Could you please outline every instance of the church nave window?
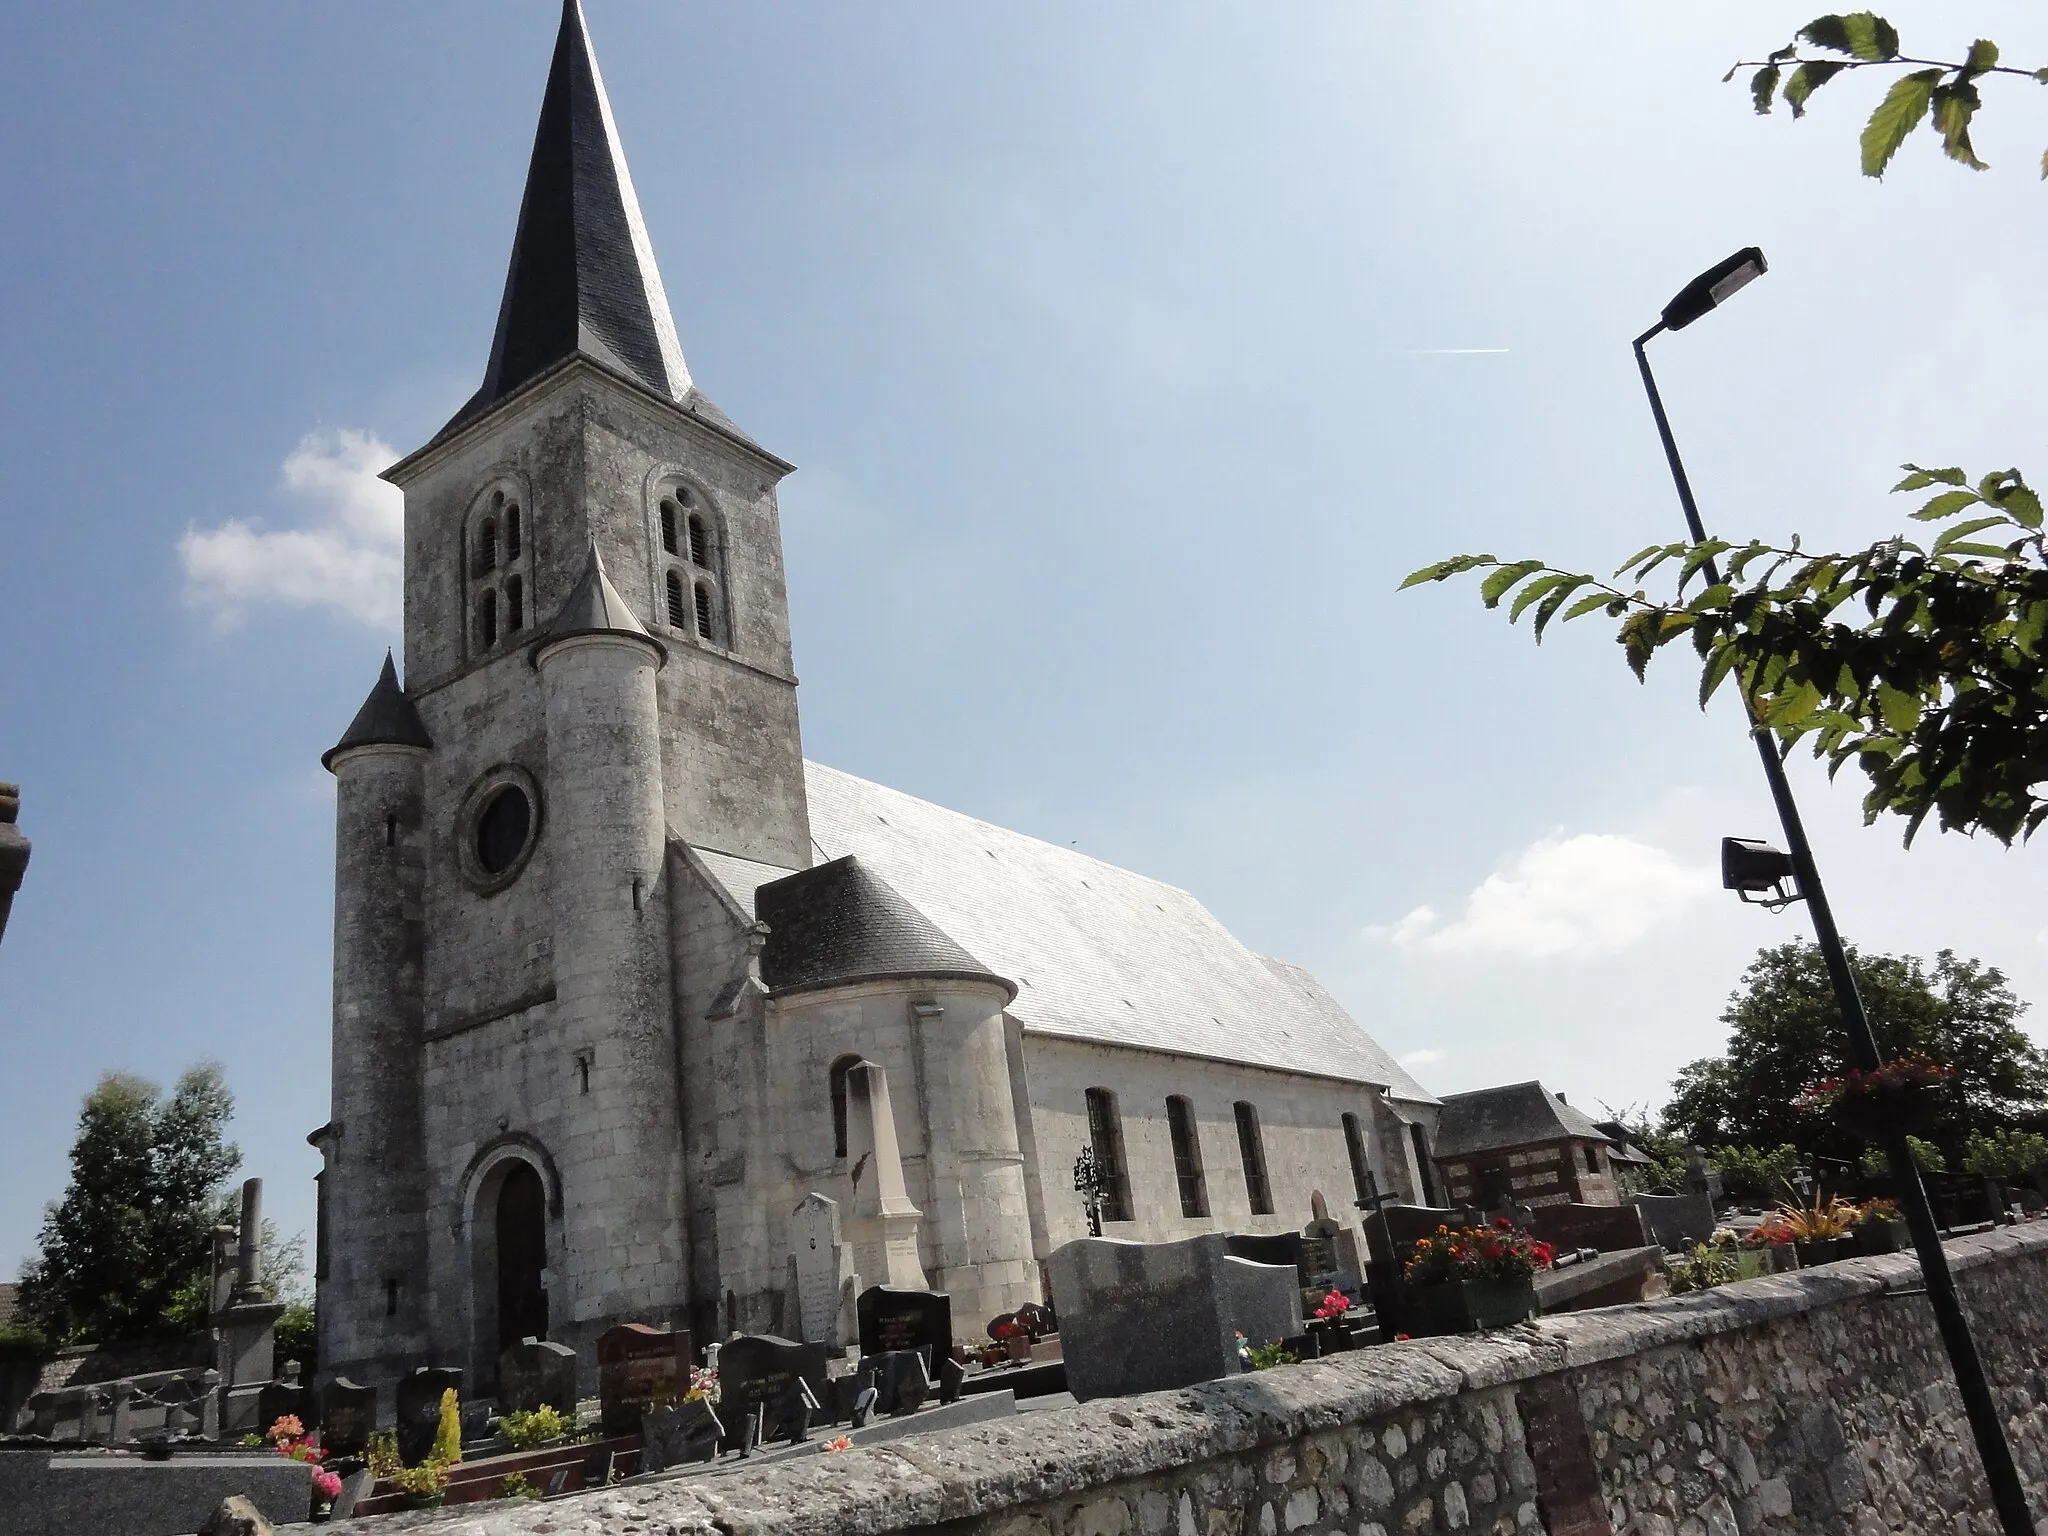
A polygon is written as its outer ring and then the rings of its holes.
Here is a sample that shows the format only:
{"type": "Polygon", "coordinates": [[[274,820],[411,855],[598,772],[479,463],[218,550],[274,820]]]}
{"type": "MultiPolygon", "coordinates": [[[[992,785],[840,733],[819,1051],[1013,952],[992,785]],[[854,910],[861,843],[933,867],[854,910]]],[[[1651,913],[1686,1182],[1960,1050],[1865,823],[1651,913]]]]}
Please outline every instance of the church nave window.
{"type": "Polygon", "coordinates": [[[1101,1194],[1100,1216],[1103,1222],[1132,1220],[1130,1191],[1126,1172],[1122,1131],[1115,1093],[1103,1088],[1089,1088],[1085,1095],[1090,1146],[1098,1175],[1101,1194]]]}
{"type": "Polygon", "coordinates": [[[1256,1107],[1247,1101],[1237,1101],[1234,1110],[1250,1210],[1252,1215],[1270,1215],[1274,1213],[1261,1127],[1256,1107]]]}
{"type": "Polygon", "coordinates": [[[1207,1217],[1209,1212],[1196,1123],[1191,1099],[1177,1095],[1167,1099],[1168,1122],[1182,1217],[1191,1218],[1207,1217]]]}
{"type": "Polygon", "coordinates": [[[853,1068],[863,1063],[863,1058],[856,1053],[838,1057],[828,1070],[828,1085],[834,1134],[835,1157],[842,1160],[848,1156],[848,1077],[853,1068]]]}

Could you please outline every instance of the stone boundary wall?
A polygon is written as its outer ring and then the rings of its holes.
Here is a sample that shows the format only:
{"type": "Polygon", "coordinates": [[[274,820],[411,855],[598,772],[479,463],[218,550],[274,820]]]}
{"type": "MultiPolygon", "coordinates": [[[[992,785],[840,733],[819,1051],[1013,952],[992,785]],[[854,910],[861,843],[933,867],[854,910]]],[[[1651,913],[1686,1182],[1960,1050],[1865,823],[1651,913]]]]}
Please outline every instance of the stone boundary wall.
{"type": "Polygon", "coordinates": [[[35,1391],[55,1391],[66,1387],[101,1383],[136,1376],[191,1369],[205,1369],[213,1363],[211,1337],[202,1333],[175,1340],[150,1340],[66,1347],[42,1364],[35,1391]]]}
{"type": "MultiPolygon", "coordinates": [[[[1409,1342],[1174,1391],[1110,1400],[830,1455],[594,1492],[552,1502],[386,1517],[380,1531],[425,1528],[463,1536],[698,1536],[871,1536],[901,1531],[963,1536],[1409,1536],[1423,1532],[1549,1532],[1553,1536],[1726,1536],[1753,1533],[1993,1532],[1975,1456],[1912,1255],[1895,1255],[1750,1281],[1691,1296],[1547,1319],[1484,1337],[1409,1342]]],[[[2047,1511],[2048,1380],[2034,1362],[2048,1358],[2048,1224],[1955,1240],[1948,1249],[2034,1505],[2047,1511]]]]}

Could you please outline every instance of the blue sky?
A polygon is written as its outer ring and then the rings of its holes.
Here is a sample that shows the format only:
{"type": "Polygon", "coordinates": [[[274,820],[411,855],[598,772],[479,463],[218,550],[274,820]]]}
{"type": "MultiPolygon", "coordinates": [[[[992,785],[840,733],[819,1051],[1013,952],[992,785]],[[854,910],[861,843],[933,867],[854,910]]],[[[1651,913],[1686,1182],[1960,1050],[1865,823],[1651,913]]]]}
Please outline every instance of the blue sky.
{"type": "MultiPolygon", "coordinates": [[[[1407,570],[1459,549],[1547,555],[1601,569],[1680,525],[1626,345],[1685,278],[1743,243],[1764,245],[1773,271],[1726,310],[1657,348],[1661,379],[1710,525],[1729,533],[1865,542],[1904,521],[1886,490],[1901,459],[1989,468],[2037,460],[2046,111],[2027,86],[1989,87],[1976,176],[1915,140],[1882,185],[1856,176],[1853,140],[1875,86],[1838,80],[1803,122],[1755,118],[1722,70],[1783,40],[1813,8],[1256,6],[705,6],[589,0],[591,25],[693,376],[750,434],[800,466],[782,500],[807,751],[820,760],[1187,886],[1253,946],[1308,965],[1438,1092],[1538,1076],[1582,1104],[1658,1103],[1675,1068],[1720,1046],[1719,1010],[1754,947],[1806,931],[1724,899],[1708,873],[1719,834],[1774,830],[1732,702],[1702,716],[1676,656],[1635,685],[1603,630],[1580,624],[1537,649],[1457,588],[1394,594],[1407,570]]],[[[251,4],[17,6],[0,72],[0,776],[20,780],[35,857],[0,955],[0,1270],[30,1252],[42,1203],[60,1194],[79,1097],[109,1068],[168,1078],[201,1056],[223,1060],[240,1105],[234,1131],[286,1229],[310,1225],[313,1128],[327,1117],[332,787],[319,765],[396,640],[391,511],[370,471],[429,436],[482,372],[555,21],[554,2],[251,4]]],[[[1844,929],[1872,948],[1978,954],[2048,998],[2037,854],[1860,826],[1855,789],[1795,770],[1844,929]]],[[[2026,61],[2048,59],[2038,7],[1975,5],[1968,25],[2026,61]]],[[[1912,48],[1956,50],[1973,34],[1930,6],[1891,9],[1912,48]]]]}

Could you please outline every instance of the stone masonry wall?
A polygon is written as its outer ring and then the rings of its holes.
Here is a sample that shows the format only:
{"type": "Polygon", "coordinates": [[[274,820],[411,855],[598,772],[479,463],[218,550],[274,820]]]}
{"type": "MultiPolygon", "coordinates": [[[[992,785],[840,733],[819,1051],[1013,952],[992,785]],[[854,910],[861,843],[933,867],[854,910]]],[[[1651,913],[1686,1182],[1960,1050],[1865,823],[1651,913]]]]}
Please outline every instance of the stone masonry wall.
{"type": "MultiPolygon", "coordinates": [[[[635,1532],[650,1536],[871,1536],[897,1531],[966,1536],[1413,1536],[1416,1532],[1550,1533],[1554,1536],[1745,1536],[1993,1532],[1978,1467],[1912,1257],[1903,1254],[1768,1278],[1673,1300],[1546,1319],[1496,1335],[1405,1343],[1175,1391],[1125,1398],[710,1477],[624,1486],[548,1503],[390,1518],[388,1530],[428,1526],[478,1536],[635,1532]]],[[[2035,1363],[2048,1349],[2048,1228],[2019,1228],[1954,1242],[1949,1250],[2037,1516],[2048,1506],[2048,1381],[2035,1363]]]]}

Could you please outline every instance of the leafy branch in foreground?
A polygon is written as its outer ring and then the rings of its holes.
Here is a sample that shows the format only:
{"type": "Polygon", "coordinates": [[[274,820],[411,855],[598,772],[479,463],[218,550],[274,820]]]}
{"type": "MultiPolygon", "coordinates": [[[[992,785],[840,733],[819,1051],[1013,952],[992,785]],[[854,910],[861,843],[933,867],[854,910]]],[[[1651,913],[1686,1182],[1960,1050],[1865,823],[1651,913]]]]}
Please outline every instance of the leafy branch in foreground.
{"type": "Polygon", "coordinates": [[[2016,469],[1991,473],[1971,484],[1961,468],[1924,469],[1908,463],[1898,493],[1940,488],[1912,516],[1916,521],[1947,524],[1925,547],[1900,535],[1852,553],[1814,553],[1798,548],[1716,540],[1650,546],[1622,564],[1613,582],[1533,561],[1460,554],[1409,574],[1402,589],[1484,569],[1479,595],[1489,609],[1508,601],[1510,623],[1532,609],[1537,640],[1551,621],[1600,614],[1620,621],[1616,637],[1640,681],[1658,649],[1689,635],[1702,666],[1700,706],[1732,675],[1759,730],[1772,731],[1783,754],[1805,739],[1834,774],[1853,760],[1869,781],[1864,820],[1889,812],[1906,817],[1908,846],[1930,813],[1944,830],[1987,831],[2004,843],[2030,836],[2048,817],[2048,798],[2034,792],[2048,777],[2048,551],[2041,500],[2016,469]],[[1663,567],[1677,576],[1671,599],[1653,600],[1638,584],[1663,567]]]}
{"type": "MultiPolygon", "coordinates": [[[[1961,62],[1918,58],[1902,54],[1898,31],[1888,20],[1871,12],[1823,15],[1799,29],[1792,42],[1759,60],[1741,61],[1731,67],[1723,82],[1745,69],[1755,68],[1749,84],[1757,113],[1769,114],[1780,94],[1795,118],[1802,116],[1813,93],[1840,73],[1870,68],[1903,69],[1867,121],[1860,138],[1863,173],[1880,178],[1905,139],[1929,116],[1948,156],[1976,170],[1988,168],[1975,152],[1968,130],[1982,103],[1977,81],[1988,75],[2009,75],[2048,84],[2048,68],[2030,69],[2001,64],[1998,44],[1981,38],[1973,42],[1961,62]],[[1802,44],[1829,56],[1816,57],[1802,51],[1802,44]]],[[[2042,175],[2048,179],[2048,152],[2043,152],[2042,175]]]]}

